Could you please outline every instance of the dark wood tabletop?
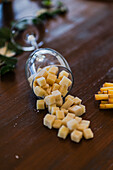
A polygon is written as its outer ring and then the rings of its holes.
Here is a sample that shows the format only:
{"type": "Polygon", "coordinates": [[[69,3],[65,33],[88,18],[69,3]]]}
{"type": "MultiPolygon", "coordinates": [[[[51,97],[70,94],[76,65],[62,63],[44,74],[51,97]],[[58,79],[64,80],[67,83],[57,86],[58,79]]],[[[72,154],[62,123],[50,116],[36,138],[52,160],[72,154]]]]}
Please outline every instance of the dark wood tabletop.
{"type": "MultiPolygon", "coordinates": [[[[97,92],[104,82],[108,81],[113,82],[113,3],[109,1],[77,0],[65,0],[65,3],[69,10],[66,16],[59,16],[46,22],[46,27],[48,31],[43,47],[50,47],[60,52],[66,59],[68,61],[73,73],[75,81],[71,94],[72,94],[81,98],[86,106],[87,110],[83,117],[83,118],[91,121],[91,127],[94,133],[94,139],[88,140],[83,139],[79,144],[72,142],[69,136],[65,141],[57,137],[57,130],[49,130],[48,128],[44,127],[42,121],[46,111],[36,112],[35,107],[36,99],[29,86],[25,76],[25,63],[31,52],[25,52],[18,56],[18,62],[14,73],[9,73],[2,77],[0,81],[0,170],[14,170],[12,169],[21,170],[54,170],[63,169],[68,170],[73,169],[96,170],[113,169],[113,110],[99,110],[98,103],[94,99],[94,94],[97,92]]],[[[0,6],[0,27],[8,26],[11,21],[29,15],[35,15],[38,9],[40,9],[40,1],[20,0],[14,0],[12,4],[5,4],[4,6],[0,6]]]]}

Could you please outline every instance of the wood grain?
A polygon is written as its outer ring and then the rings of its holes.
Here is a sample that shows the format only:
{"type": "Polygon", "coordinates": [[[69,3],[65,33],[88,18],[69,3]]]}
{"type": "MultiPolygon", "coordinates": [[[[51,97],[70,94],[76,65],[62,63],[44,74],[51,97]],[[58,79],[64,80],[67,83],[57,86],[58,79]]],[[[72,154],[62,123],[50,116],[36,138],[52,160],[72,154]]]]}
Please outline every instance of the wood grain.
{"type": "MultiPolygon", "coordinates": [[[[74,95],[83,99],[83,103],[87,106],[87,113],[82,117],[91,121],[91,127],[93,130],[95,136],[93,140],[87,141],[83,139],[79,145],[71,141],[69,136],[65,141],[61,139],[57,138],[57,130],[50,130],[43,126],[42,121],[46,111],[43,111],[39,113],[35,111],[35,105],[36,99],[28,85],[25,76],[25,63],[30,53],[26,52],[19,56],[18,57],[18,62],[17,67],[14,73],[10,73],[3,77],[0,82],[0,137],[1,135],[0,144],[0,170],[8,170],[12,169],[21,170],[50,169],[48,170],[59,169],[75,169],[94,170],[113,169],[113,112],[112,110],[104,111],[105,110],[100,111],[98,107],[98,103],[94,101],[94,95],[105,81],[113,82],[113,2],[109,3],[100,1],[74,0],[65,0],[65,4],[68,6],[69,10],[68,14],[62,17],[57,17],[45,23],[48,30],[48,33],[45,38],[45,43],[43,47],[50,47],[60,52],[66,59],[69,63],[75,79],[74,86],[71,92],[74,95]],[[19,154],[19,159],[14,158],[19,154]]],[[[14,0],[12,4],[3,6],[0,11],[0,26],[8,25],[14,19],[18,19],[29,14],[33,16],[40,7],[38,1],[22,0],[14,0]]]]}

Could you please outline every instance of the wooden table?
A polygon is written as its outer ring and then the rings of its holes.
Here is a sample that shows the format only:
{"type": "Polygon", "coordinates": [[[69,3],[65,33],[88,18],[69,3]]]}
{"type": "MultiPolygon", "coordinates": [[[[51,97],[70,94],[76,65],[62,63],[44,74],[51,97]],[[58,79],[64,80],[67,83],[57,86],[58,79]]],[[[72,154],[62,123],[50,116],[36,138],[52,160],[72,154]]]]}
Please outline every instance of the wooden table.
{"type": "MultiPolygon", "coordinates": [[[[50,130],[43,126],[42,121],[46,112],[41,112],[37,113],[35,110],[36,99],[31,90],[25,77],[25,63],[30,53],[26,52],[19,56],[18,57],[18,63],[14,74],[8,74],[3,77],[0,82],[0,170],[14,170],[12,169],[21,170],[40,170],[47,169],[51,170],[55,169],[68,170],[79,169],[90,170],[88,169],[94,170],[113,169],[113,110],[100,111],[98,107],[98,102],[95,102],[94,95],[99,89],[102,84],[107,81],[113,81],[113,4],[100,1],[76,0],[65,0],[65,4],[68,6],[69,10],[68,14],[63,17],[57,17],[47,22],[46,26],[49,31],[46,41],[43,47],[50,47],[60,52],[66,59],[68,61],[73,73],[75,80],[74,87],[70,93],[83,99],[83,104],[86,104],[87,111],[83,118],[91,121],[91,128],[93,129],[95,137],[91,140],[87,141],[84,139],[78,144],[71,141],[69,136],[66,140],[58,139],[56,130],[50,130]]],[[[18,19],[21,17],[29,15],[34,15],[39,7],[38,1],[20,0],[19,1],[15,0],[12,5],[4,5],[3,12],[0,10],[2,16],[0,18],[0,26],[7,25],[14,19],[18,19]]]]}

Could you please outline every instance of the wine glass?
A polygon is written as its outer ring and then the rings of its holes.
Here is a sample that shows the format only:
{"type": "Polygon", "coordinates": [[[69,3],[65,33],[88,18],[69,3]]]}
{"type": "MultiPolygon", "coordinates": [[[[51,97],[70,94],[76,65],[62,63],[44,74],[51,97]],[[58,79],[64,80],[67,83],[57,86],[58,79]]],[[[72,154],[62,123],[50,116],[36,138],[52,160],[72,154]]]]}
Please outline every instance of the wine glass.
{"type": "Polygon", "coordinates": [[[72,82],[71,86],[69,87],[68,91],[69,93],[73,85],[74,81],[73,75],[68,63],[62,55],[56,51],[52,49],[48,48],[39,48],[44,42],[45,28],[43,23],[40,19],[32,17],[26,17],[28,18],[24,18],[16,22],[13,26],[11,30],[12,34],[12,42],[19,48],[25,51],[31,51],[35,50],[29,57],[26,63],[25,70],[27,80],[30,82],[30,85],[33,90],[33,83],[35,78],[39,73],[40,68],[43,69],[44,69],[47,67],[53,66],[57,66],[59,70],[60,71],[64,70],[68,72],[69,73],[69,77],[72,82]]]}

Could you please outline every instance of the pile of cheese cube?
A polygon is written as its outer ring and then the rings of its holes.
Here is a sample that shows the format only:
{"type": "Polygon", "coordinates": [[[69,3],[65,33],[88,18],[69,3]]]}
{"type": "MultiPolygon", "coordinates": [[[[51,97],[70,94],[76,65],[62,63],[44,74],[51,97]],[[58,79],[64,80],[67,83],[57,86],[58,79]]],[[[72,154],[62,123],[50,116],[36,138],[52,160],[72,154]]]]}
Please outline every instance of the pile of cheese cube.
{"type": "Polygon", "coordinates": [[[33,87],[34,92],[36,95],[37,96],[44,97],[52,93],[53,91],[58,90],[60,91],[62,96],[65,97],[68,92],[69,87],[72,85],[72,81],[67,77],[69,77],[69,73],[64,70],[59,73],[58,67],[54,66],[49,67],[45,67],[45,68],[41,70],[42,69],[38,69],[38,72],[35,78],[34,83],[33,80],[33,79],[35,75],[33,75],[28,79],[30,83],[30,86],[32,86],[32,81],[33,83],[33,87]]]}
{"type": "Polygon", "coordinates": [[[81,100],[77,97],[74,98],[74,96],[68,95],[65,99],[65,100],[64,104],[60,105],[60,107],[58,107],[57,102],[57,100],[59,100],[61,96],[61,93],[57,90],[51,95],[46,96],[44,100],[37,100],[37,109],[44,109],[46,104],[46,107],[48,107],[48,114],[46,114],[43,120],[43,124],[49,128],[49,129],[56,128],[54,129],[59,129],[58,133],[58,137],[65,139],[69,135],[67,134],[71,134],[71,140],[78,143],[82,138],[84,135],[85,139],[88,139],[93,138],[93,133],[91,129],[89,128],[90,122],[91,121],[86,120],[82,120],[82,118],[78,116],[80,116],[85,113],[85,106],[81,104],[81,100]]]}
{"type": "MultiPolygon", "coordinates": [[[[55,128],[55,129],[59,129],[58,133],[58,137],[65,139],[69,135],[67,134],[71,134],[71,140],[78,143],[82,138],[84,136],[86,140],[94,137],[92,130],[88,127],[90,126],[90,121],[86,120],[82,120],[81,116],[85,113],[86,110],[84,105],[81,104],[82,100],[77,97],[75,97],[71,95],[66,96],[69,87],[72,83],[70,79],[68,78],[69,74],[69,73],[63,70],[58,74],[58,67],[54,66],[53,67],[49,67],[40,71],[38,75],[35,78],[33,85],[34,91],[37,96],[44,97],[44,99],[38,100],[37,101],[36,106],[37,110],[42,110],[47,108],[48,112],[45,116],[42,123],[50,129],[55,128]],[[66,97],[64,101],[62,97],[66,97]]],[[[30,83],[34,80],[31,77],[31,81],[29,78],[30,83]]]]}

